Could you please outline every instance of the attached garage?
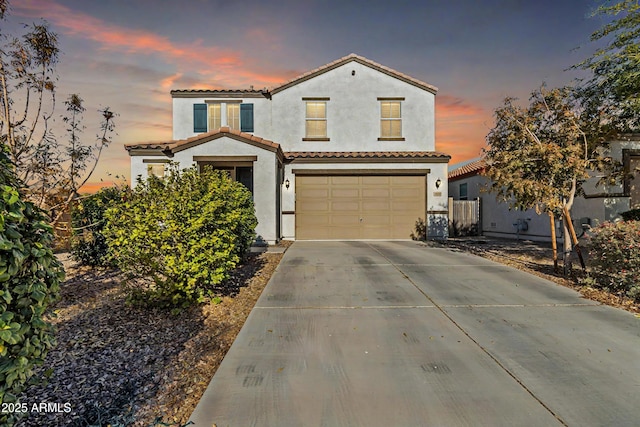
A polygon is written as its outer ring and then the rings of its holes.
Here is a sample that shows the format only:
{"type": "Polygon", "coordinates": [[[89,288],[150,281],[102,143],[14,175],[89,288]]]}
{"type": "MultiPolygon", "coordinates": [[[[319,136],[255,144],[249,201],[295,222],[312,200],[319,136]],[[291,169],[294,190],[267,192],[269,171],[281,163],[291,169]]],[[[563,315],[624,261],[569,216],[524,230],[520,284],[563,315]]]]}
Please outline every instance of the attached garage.
{"type": "Polygon", "coordinates": [[[296,239],[302,240],[329,239],[409,239],[418,218],[425,218],[426,206],[426,178],[427,170],[414,170],[398,174],[374,174],[372,170],[367,174],[348,173],[318,174],[305,175],[300,173],[295,175],[295,219],[296,239]]]}

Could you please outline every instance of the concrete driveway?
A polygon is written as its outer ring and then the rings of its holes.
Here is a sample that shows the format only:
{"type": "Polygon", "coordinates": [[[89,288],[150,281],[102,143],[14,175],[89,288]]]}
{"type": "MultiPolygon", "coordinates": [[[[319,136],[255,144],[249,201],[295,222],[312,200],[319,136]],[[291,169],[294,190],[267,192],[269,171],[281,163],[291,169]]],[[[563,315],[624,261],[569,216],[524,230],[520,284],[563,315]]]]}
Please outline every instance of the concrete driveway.
{"type": "Polygon", "coordinates": [[[290,247],[190,419],[197,426],[370,426],[640,426],[640,320],[627,312],[596,304],[561,286],[475,256],[443,248],[431,248],[416,242],[296,242],[290,247]]]}

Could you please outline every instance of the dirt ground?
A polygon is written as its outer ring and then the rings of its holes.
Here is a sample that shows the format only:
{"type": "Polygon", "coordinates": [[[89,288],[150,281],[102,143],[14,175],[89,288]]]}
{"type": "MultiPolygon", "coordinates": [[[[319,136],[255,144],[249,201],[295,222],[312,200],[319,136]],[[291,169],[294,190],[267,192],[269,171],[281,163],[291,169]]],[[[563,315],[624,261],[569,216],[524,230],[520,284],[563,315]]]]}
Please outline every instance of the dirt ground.
{"type": "Polygon", "coordinates": [[[80,267],[66,254],[59,255],[65,266],[67,278],[61,289],[61,299],[56,305],[57,318],[51,320],[57,328],[57,346],[48,355],[37,376],[49,377],[46,386],[32,386],[21,395],[20,402],[31,405],[45,402],[70,404],[71,412],[47,413],[32,413],[17,426],[180,426],[185,424],[281,259],[284,253],[265,252],[261,254],[251,254],[222,287],[222,301],[193,308],[175,316],[166,310],[151,310],[127,306],[119,285],[119,276],[116,270],[80,267]]]}
{"type": "MultiPolygon", "coordinates": [[[[38,371],[39,376],[48,377],[48,384],[30,387],[19,399],[30,406],[44,402],[70,404],[71,412],[49,413],[32,413],[16,425],[23,426],[183,426],[189,417],[281,259],[282,253],[268,252],[249,256],[224,285],[222,301],[193,308],[175,316],[164,310],[151,310],[127,306],[119,285],[119,276],[116,270],[80,267],[65,254],[60,255],[68,275],[61,291],[62,297],[55,307],[58,317],[52,320],[57,328],[57,347],[48,354],[44,365],[38,371]]],[[[640,314],[639,304],[598,290],[579,286],[575,277],[567,278],[554,272],[549,244],[531,242],[481,238],[460,238],[441,243],[426,242],[431,245],[446,245],[454,250],[464,250],[531,273],[578,290],[584,297],[640,314]]]]}

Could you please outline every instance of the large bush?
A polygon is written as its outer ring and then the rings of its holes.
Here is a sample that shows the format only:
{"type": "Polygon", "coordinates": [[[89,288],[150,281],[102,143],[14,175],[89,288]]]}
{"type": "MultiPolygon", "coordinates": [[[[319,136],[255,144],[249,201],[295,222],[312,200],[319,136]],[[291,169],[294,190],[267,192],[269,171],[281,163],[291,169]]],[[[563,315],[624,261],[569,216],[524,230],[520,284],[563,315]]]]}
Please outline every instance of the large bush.
{"type": "MultiPolygon", "coordinates": [[[[46,222],[44,214],[32,204],[22,200],[22,196],[18,190],[19,184],[13,173],[7,158],[0,147],[0,403],[12,403],[23,389],[28,380],[32,375],[34,367],[42,363],[48,351],[55,343],[52,325],[45,320],[50,304],[58,299],[60,282],[64,277],[64,270],[53,254],[51,247],[53,236],[51,227],[46,222]]],[[[13,422],[10,414],[0,413],[0,425],[9,425],[13,422]]]]}
{"type": "Polygon", "coordinates": [[[203,301],[240,261],[254,239],[257,222],[251,194],[247,188],[231,179],[224,172],[207,170],[199,174],[194,167],[180,172],[173,168],[164,179],[152,177],[138,185],[128,198],[105,213],[107,223],[103,232],[110,248],[111,256],[126,275],[125,286],[133,302],[142,302],[171,307],[183,307],[191,303],[203,301]]]}
{"type": "Polygon", "coordinates": [[[111,260],[108,257],[108,246],[105,238],[102,233],[105,223],[104,215],[108,207],[115,202],[121,201],[127,191],[117,187],[110,187],[104,188],[92,195],[81,199],[72,211],[72,215],[73,237],[71,241],[71,253],[76,260],[85,265],[96,266],[108,266],[112,264],[111,260]]]}
{"type": "Polygon", "coordinates": [[[592,285],[603,288],[611,292],[638,300],[640,300],[640,221],[623,221],[615,223],[605,223],[593,229],[593,233],[590,239],[590,281],[592,285]]]}

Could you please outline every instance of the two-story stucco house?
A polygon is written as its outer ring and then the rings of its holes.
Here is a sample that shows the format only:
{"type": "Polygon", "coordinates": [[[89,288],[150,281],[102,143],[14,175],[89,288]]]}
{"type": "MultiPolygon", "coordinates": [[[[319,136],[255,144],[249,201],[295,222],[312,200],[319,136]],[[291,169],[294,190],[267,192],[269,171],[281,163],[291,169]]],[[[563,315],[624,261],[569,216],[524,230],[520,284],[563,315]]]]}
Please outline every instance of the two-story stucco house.
{"type": "Polygon", "coordinates": [[[418,218],[427,219],[429,237],[445,237],[447,232],[447,167],[450,157],[435,150],[434,115],[436,88],[430,85],[357,55],[351,54],[269,90],[173,90],[173,140],[165,142],[126,144],[130,156],[132,180],[152,174],[162,175],[167,161],[179,162],[182,167],[210,165],[225,170],[252,191],[258,220],[257,234],[269,243],[283,239],[408,239],[418,218]]]}

